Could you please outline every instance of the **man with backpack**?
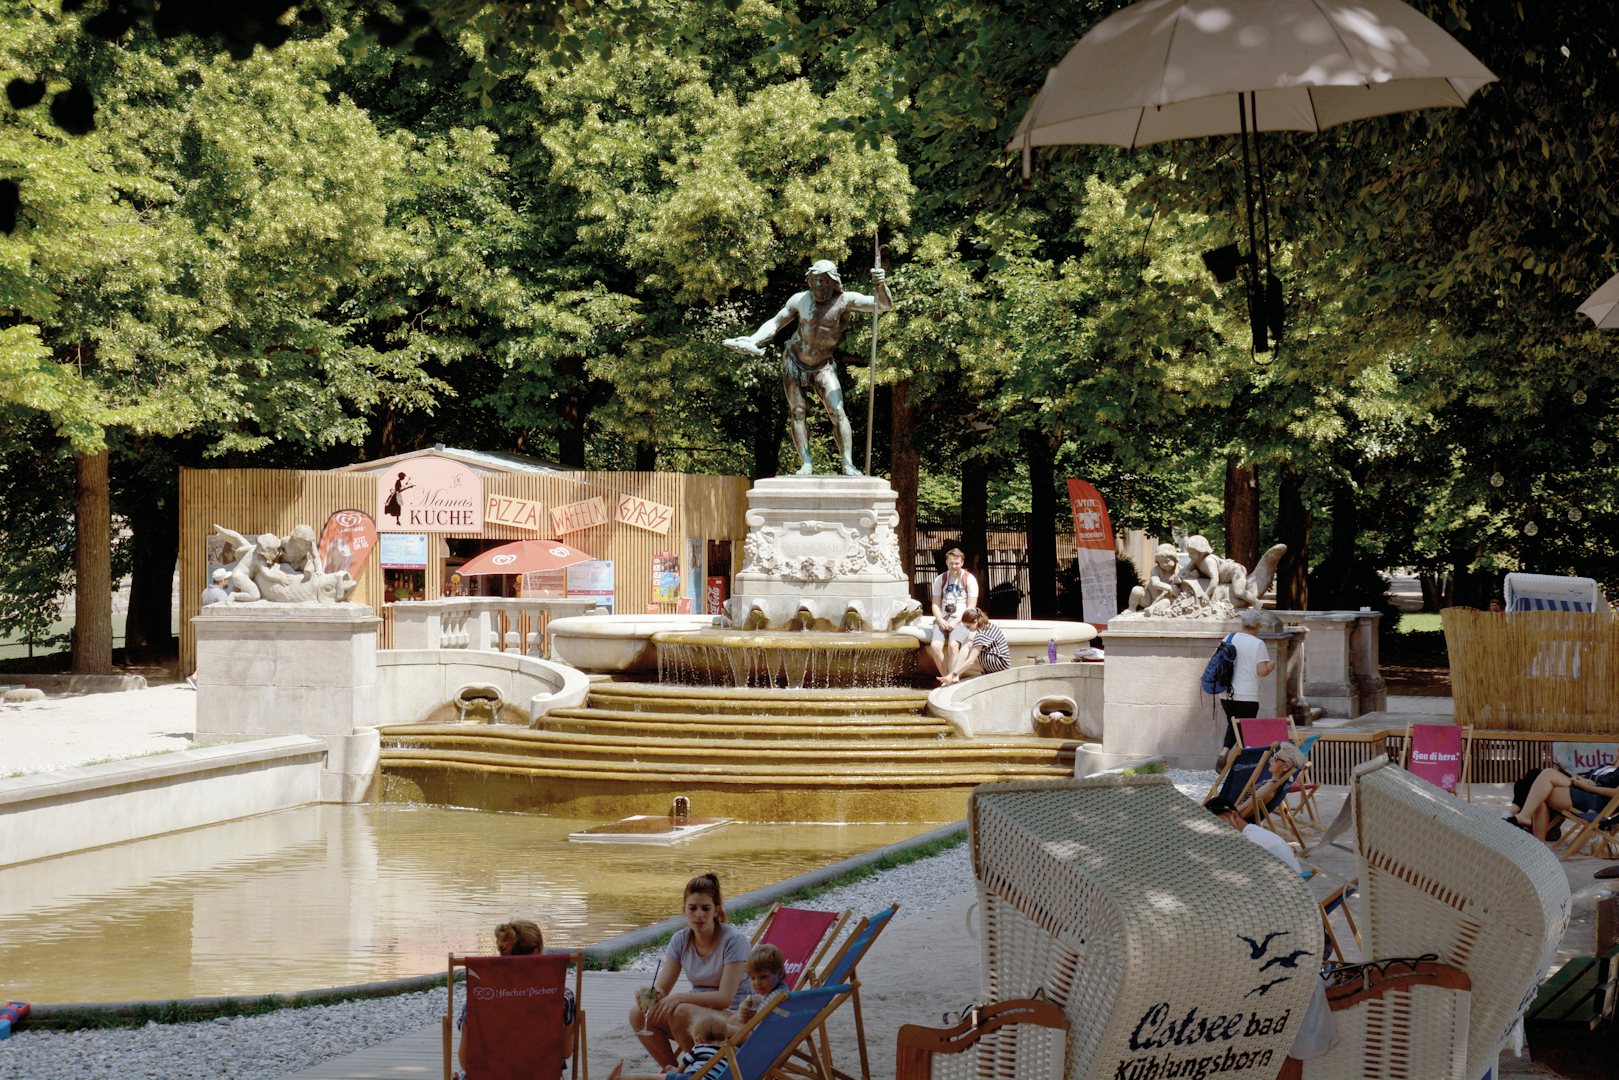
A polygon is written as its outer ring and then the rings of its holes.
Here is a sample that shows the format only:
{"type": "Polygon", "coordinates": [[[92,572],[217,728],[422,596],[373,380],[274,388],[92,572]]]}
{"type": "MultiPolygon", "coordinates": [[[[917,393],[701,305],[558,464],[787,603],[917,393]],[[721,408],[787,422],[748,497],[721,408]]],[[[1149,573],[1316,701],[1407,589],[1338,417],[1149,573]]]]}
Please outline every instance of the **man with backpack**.
{"type": "Polygon", "coordinates": [[[1231,720],[1256,717],[1259,711],[1259,681],[1275,670],[1266,645],[1259,636],[1263,616],[1258,608],[1244,608],[1239,613],[1240,629],[1227,637],[1234,650],[1229,690],[1221,703],[1227,720],[1222,749],[1216,767],[1223,768],[1227,756],[1235,741],[1235,730],[1231,720]]]}

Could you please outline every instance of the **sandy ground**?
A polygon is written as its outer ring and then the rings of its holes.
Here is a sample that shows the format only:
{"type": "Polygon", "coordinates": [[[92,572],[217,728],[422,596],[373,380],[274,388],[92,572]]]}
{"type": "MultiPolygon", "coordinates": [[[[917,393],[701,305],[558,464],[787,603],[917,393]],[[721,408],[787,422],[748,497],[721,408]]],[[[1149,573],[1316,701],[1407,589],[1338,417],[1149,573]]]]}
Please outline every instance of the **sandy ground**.
{"type": "MultiPolygon", "coordinates": [[[[130,692],[49,697],[39,702],[0,705],[0,742],[5,748],[2,777],[190,748],[194,745],[196,695],[183,682],[130,692]]],[[[874,1076],[892,1075],[895,1033],[904,1022],[938,1026],[944,1013],[957,1011],[977,998],[980,949],[971,880],[963,880],[959,897],[923,915],[897,923],[879,940],[862,969],[867,1037],[874,1076]]],[[[587,999],[591,1015],[589,1061],[603,1075],[620,1056],[640,1064],[647,1061],[624,1020],[633,989],[645,976],[592,973],[587,999]]],[[[1574,915],[1559,958],[1590,953],[1594,942],[1596,901],[1619,887],[1592,879],[1592,873],[1607,863],[1581,856],[1565,864],[1574,898],[1574,915]]],[[[1355,875],[1354,853],[1329,846],[1312,852],[1310,859],[1333,879],[1355,875]]],[[[1473,800],[1487,806],[1505,806],[1510,790],[1508,785],[1476,785],[1473,800]]],[[[1506,1056],[1500,1076],[1554,1076],[1527,1061],[1506,1056]]],[[[1330,816],[1344,797],[1341,789],[1323,789],[1323,810],[1330,816]]],[[[834,1024],[835,1046],[855,1046],[852,1025],[838,1033],[834,1024]]],[[[1432,711],[1437,699],[1420,699],[1420,711],[1432,711]]],[[[1399,711],[1405,702],[1395,697],[1389,711],[1399,711]]],[[[846,1013],[837,1024],[851,1024],[846,1013]]]]}

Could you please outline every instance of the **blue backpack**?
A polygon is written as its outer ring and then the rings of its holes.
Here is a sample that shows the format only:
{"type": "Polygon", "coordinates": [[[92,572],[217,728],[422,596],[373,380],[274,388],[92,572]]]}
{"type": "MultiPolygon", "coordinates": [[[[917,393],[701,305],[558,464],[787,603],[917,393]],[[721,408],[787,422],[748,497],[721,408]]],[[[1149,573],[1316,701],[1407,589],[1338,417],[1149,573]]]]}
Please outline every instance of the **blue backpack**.
{"type": "Polygon", "coordinates": [[[1200,681],[1203,692],[1212,695],[1223,695],[1231,692],[1237,652],[1233,642],[1233,634],[1228,634],[1216,648],[1207,664],[1200,681]]]}

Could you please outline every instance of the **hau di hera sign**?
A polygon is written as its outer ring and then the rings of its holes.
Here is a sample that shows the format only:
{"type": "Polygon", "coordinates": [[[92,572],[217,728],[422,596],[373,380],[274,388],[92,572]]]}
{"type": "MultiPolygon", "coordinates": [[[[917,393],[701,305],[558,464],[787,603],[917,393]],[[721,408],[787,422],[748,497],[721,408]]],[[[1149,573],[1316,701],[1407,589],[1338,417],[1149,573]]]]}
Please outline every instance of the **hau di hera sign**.
{"type": "Polygon", "coordinates": [[[406,461],[377,476],[376,506],[378,511],[375,515],[378,531],[388,533],[462,533],[483,531],[485,519],[484,479],[477,471],[457,461],[440,457],[423,457],[406,461]]]}

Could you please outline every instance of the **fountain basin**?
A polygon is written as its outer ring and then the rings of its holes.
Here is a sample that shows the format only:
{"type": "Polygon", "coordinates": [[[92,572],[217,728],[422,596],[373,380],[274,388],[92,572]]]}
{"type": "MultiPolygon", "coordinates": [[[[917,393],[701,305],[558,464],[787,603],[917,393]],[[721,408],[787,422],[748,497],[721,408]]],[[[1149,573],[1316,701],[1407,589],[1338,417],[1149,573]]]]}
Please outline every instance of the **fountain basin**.
{"type": "Polygon", "coordinates": [[[913,636],[898,632],[884,633],[711,629],[665,632],[652,635],[659,656],[659,682],[704,686],[830,688],[896,686],[907,684],[914,667],[918,644],[913,636]]]}
{"type": "Polygon", "coordinates": [[[658,656],[652,640],[654,634],[682,630],[694,630],[713,627],[714,616],[648,614],[574,616],[550,621],[549,626],[552,654],[581,671],[600,673],[640,673],[650,675],[658,670],[658,656]]]}

